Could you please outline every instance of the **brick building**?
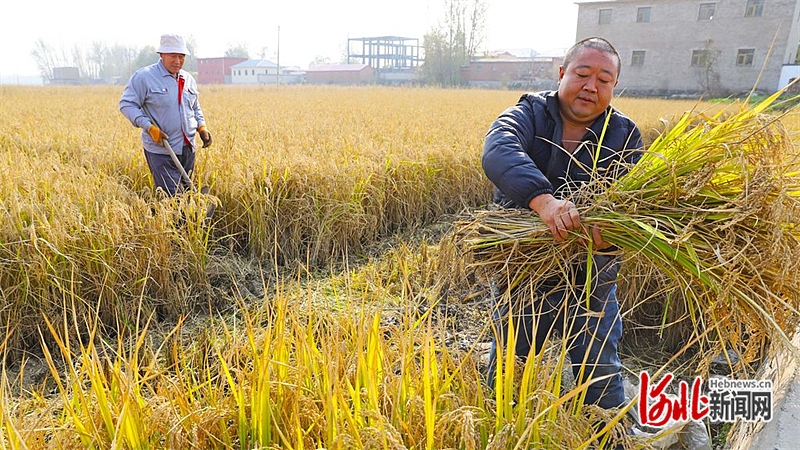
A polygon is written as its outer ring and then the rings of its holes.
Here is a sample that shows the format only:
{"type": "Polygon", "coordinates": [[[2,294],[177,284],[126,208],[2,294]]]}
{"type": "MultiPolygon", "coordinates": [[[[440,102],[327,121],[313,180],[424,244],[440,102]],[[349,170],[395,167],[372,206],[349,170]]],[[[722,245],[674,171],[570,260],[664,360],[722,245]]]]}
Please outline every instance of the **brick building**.
{"type": "Polygon", "coordinates": [[[53,77],[49,80],[51,85],[76,85],[81,84],[79,69],[76,67],[53,67],[53,77]]]}
{"type": "Polygon", "coordinates": [[[622,59],[622,73],[616,90],[634,94],[702,94],[716,96],[747,92],[753,88],[763,66],[764,70],[757,87],[760,91],[773,92],[784,86],[790,72],[797,70],[798,42],[800,38],[800,0],[618,0],[614,1],[579,1],[577,40],[592,36],[601,36],[612,42],[619,49],[622,59]]]}
{"type": "Polygon", "coordinates": [[[533,90],[553,89],[557,88],[558,74],[558,68],[563,61],[563,57],[540,57],[518,58],[506,53],[494,58],[483,58],[471,60],[469,64],[461,68],[461,80],[472,86],[495,87],[508,87],[533,90]]]}
{"type": "Polygon", "coordinates": [[[246,58],[228,57],[217,57],[215,58],[198,58],[197,63],[198,74],[197,78],[197,82],[201,84],[231,84],[231,67],[247,60],[246,58]]]}

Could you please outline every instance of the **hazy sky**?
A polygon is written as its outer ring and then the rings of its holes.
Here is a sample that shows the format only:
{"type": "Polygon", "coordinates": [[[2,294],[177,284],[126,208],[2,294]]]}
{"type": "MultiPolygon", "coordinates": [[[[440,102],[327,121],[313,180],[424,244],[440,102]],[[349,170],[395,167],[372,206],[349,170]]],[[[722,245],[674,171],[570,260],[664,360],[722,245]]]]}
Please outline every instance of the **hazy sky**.
{"type": "MultiPolygon", "coordinates": [[[[181,1],[153,0],[120,1],[116,0],[1,0],[0,5],[0,75],[39,75],[31,51],[38,38],[70,54],[76,44],[87,50],[93,41],[139,47],[147,45],[157,46],[161,33],[176,33],[194,37],[199,57],[221,56],[228,47],[241,43],[246,44],[252,57],[259,57],[263,50],[268,59],[274,59],[278,44],[278,26],[280,26],[280,64],[306,67],[318,55],[338,61],[345,49],[347,38],[388,35],[421,38],[433,26],[442,21],[444,0],[296,0],[292,1],[254,0],[181,1]]],[[[541,52],[570,46],[575,40],[577,7],[572,0],[488,0],[486,39],[482,49],[531,48],[541,52]]]]}

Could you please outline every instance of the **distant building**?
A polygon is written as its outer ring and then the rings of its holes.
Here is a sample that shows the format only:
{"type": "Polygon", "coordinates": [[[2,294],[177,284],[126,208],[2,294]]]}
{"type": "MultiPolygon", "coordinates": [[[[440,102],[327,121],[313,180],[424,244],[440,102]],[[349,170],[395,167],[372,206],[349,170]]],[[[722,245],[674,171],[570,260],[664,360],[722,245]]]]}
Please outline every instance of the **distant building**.
{"type": "Polygon", "coordinates": [[[310,66],[306,73],[306,82],[313,84],[338,84],[349,85],[374,83],[376,80],[375,70],[367,64],[330,64],[324,65],[310,66]]]}
{"type": "Polygon", "coordinates": [[[232,84],[263,84],[266,82],[261,80],[265,80],[264,75],[270,75],[277,76],[278,72],[278,66],[274,62],[262,59],[258,60],[251,59],[231,66],[232,76],[231,74],[232,84]]]}
{"type": "Polygon", "coordinates": [[[413,84],[419,80],[418,70],[423,61],[420,57],[421,49],[418,38],[395,36],[378,36],[374,37],[348,38],[347,45],[347,64],[359,63],[368,65],[375,70],[375,81],[379,83],[396,85],[401,84],[413,84]]]}
{"type": "Polygon", "coordinates": [[[214,58],[198,58],[197,63],[198,74],[197,78],[197,82],[201,84],[231,84],[231,67],[242,62],[247,61],[247,58],[231,57],[216,57],[214,58]]]}
{"type": "Polygon", "coordinates": [[[558,80],[558,68],[564,60],[562,56],[555,57],[551,56],[539,57],[518,58],[507,52],[499,54],[495,57],[485,57],[471,60],[469,64],[461,68],[461,80],[471,86],[490,87],[509,87],[517,89],[536,90],[556,89],[558,80]]]}
{"type": "Polygon", "coordinates": [[[268,84],[274,84],[278,83],[283,84],[300,84],[305,82],[306,72],[298,66],[280,66],[280,76],[278,80],[276,75],[259,75],[259,81],[268,84]]]}
{"type": "Polygon", "coordinates": [[[577,41],[592,36],[603,36],[618,48],[622,58],[622,69],[617,91],[645,95],[690,94],[723,95],[747,92],[753,88],[763,67],[757,90],[773,92],[784,86],[797,72],[797,54],[800,37],[800,0],[618,0],[614,1],[578,1],[577,41]]]}
{"type": "Polygon", "coordinates": [[[53,77],[50,81],[50,85],[76,85],[81,84],[79,69],[76,67],[53,67],[53,77]]]}

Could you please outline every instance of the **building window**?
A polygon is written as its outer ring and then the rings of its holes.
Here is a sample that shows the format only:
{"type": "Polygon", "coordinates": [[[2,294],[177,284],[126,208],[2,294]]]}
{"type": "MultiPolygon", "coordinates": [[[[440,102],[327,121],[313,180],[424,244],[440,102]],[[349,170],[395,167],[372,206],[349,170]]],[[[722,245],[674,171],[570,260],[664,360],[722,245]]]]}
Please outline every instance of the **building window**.
{"type": "Polygon", "coordinates": [[[477,71],[482,71],[482,65],[477,65],[477,71]]]}
{"type": "Polygon", "coordinates": [[[600,9],[599,11],[598,20],[598,24],[600,25],[611,24],[612,9],[600,9]]]}
{"type": "Polygon", "coordinates": [[[497,70],[497,66],[496,65],[492,65],[492,71],[496,71],[497,70]]]}
{"type": "Polygon", "coordinates": [[[637,50],[639,51],[634,51],[632,52],[631,61],[631,66],[643,66],[645,61],[645,51],[641,50],[637,50]]]}
{"type": "Polygon", "coordinates": [[[738,66],[752,66],[754,59],[754,49],[739,49],[737,53],[737,57],[736,64],[738,66]]]}
{"type": "Polygon", "coordinates": [[[708,62],[708,50],[693,50],[691,62],[691,66],[696,67],[703,67],[707,66],[708,62]]]}
{"type": "Polygon", "coordinates": [[[699,6],[698,19],[699,21],[706,20],[712,20],[715,13],[715,9],[716,3],[701,3],[699,6]]]}
{"type": "Polygon", "coordinates": [[[637,10],[637,20],[636,18],[637,23],[646,23],[650,22],[650,19],[651,7],[639,7],[637,10]]]}
{"type": "Polygon", "coordinates": [[[764,0],[748,0],[746,6],[745,17],[761,17],[763,12],[764,0]]]}

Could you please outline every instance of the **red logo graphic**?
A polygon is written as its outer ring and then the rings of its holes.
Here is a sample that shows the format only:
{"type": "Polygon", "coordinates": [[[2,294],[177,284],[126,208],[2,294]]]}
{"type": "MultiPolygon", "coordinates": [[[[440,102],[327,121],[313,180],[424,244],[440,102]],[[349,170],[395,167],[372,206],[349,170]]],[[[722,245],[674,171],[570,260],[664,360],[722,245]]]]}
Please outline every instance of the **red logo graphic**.
{"type": "Polygon", "coordinates": [[[694,421],[699,421],[709,414],[709,406],[701,409],[701,405],[708,405],[709,397],[700,394],[700,389],[702,382],[702,377],[696,377],[692,385],[691,406],[689,406],[688,393],[688,384],[682,380],[679,385],[679,394],[677,399],[670,399],[664,392],[674,377],[671,373],[666,374],[656,385],[651,388],[649,374],[643,370],[640,375],[639,415],[642,424],[657,427],[661,427],[667,424],[670,419],[678,421],[685,421],[690,418],[694,421]]]}

